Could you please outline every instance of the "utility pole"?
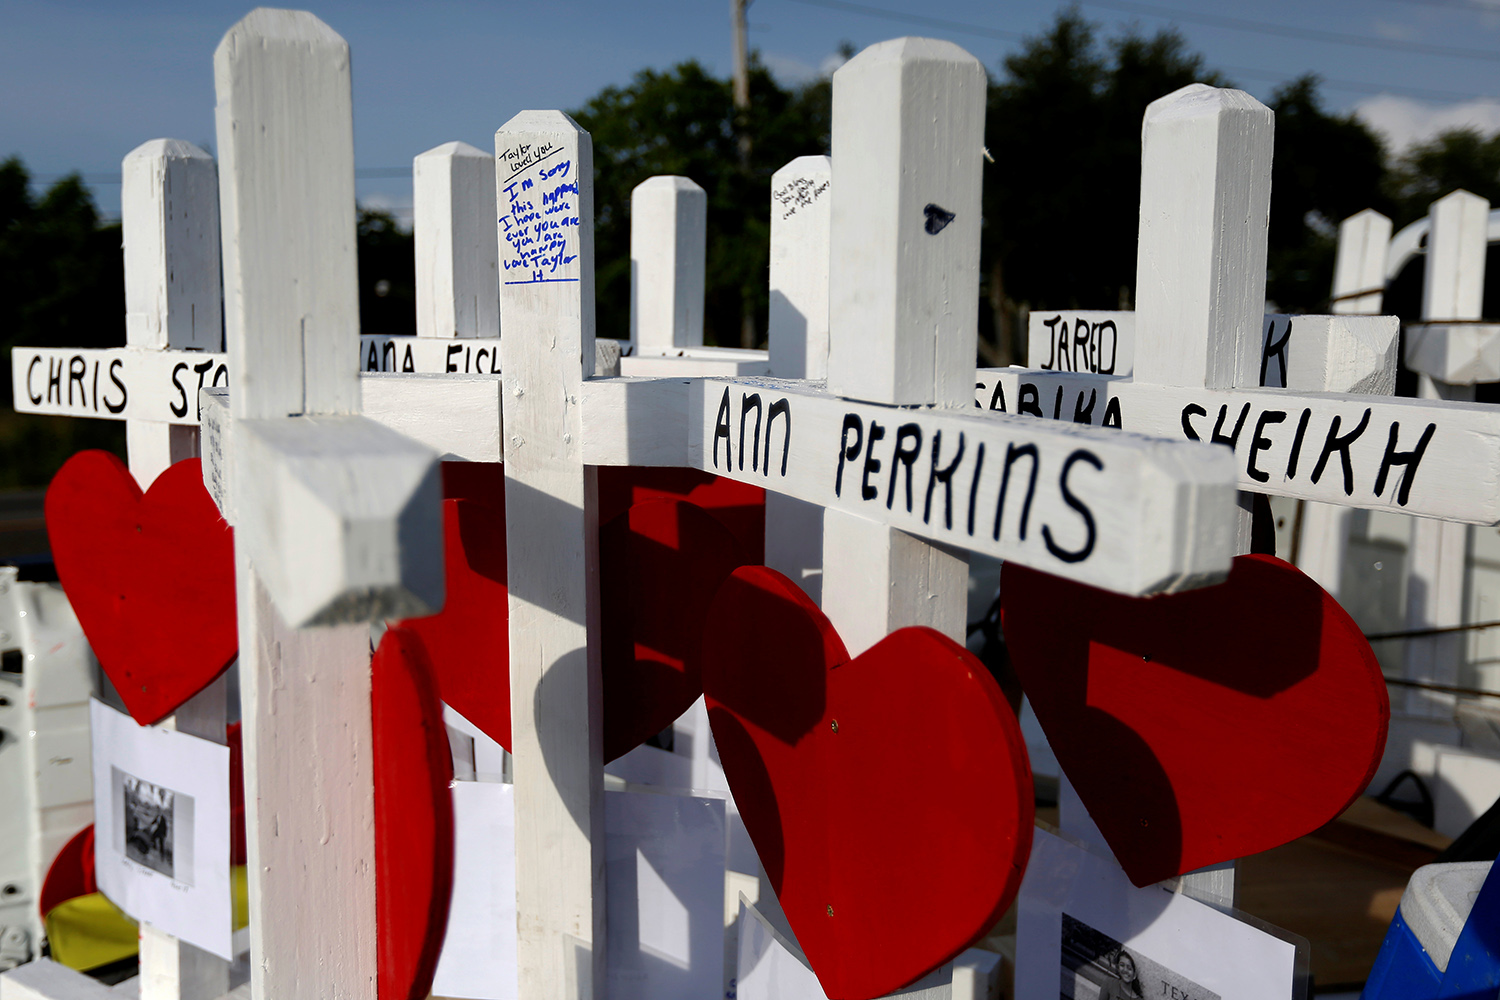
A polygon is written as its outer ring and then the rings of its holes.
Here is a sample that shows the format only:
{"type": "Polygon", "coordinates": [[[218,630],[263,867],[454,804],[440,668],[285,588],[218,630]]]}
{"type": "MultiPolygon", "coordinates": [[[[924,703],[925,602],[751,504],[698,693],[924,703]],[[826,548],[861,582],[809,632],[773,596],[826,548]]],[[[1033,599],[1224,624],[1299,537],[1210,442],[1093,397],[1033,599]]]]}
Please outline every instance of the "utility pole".
{"type": "MultiPolygon", "coordinates": [[[[733,99],[738,137],[738,148],[741,170],[748,172],[752,143],[749,127],[748,114],[750,103],[746,13],[753,0],[730,0],[733,41],[733,99]]],[[[755,348],[758,344],[758,334],[752,302],[747,296],[742,303],[741,348],[755,348]]]]}

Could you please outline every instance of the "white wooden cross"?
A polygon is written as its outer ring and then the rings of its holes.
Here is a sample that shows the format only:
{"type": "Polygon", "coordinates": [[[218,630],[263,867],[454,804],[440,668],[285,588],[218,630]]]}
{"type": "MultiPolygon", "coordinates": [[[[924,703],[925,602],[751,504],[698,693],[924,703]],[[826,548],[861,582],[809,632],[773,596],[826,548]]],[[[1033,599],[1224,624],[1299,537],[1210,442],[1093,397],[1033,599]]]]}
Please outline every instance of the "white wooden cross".
{"type": "MultiPolygon", "coordinates": [[[[829,324],[828,387],[801,379],[664,377],[579,380],[576,417],[572,384],[548,390],[551,438],[518,428],[514,402],[537,397],[528,382],[557,372],[556,362],[505,352],[507,476],[515,477],[526,449],[545,448],[558,473],[527,502],[569,520],[567,534],[539,536],[524,514],[508,509],[510,540],[546,549],[551,561],[526,572],[512,551],[512,664],[518,823],[541,842],[517,844],[523,997],[564,996],[564,976],[585,969],[598,940],[583,941],[602,902],[591,880],[597,682],[586,654],[591,553],[576,541],[589,517],[589,465],[685,465],[763,486],[823,510],[823,606],[855,654],[904,624],[931,624],[959,638],[964,632],[965,549],[980,550],[1131,593],[1155,592],[1217,580],[1229,565],[1233,503],[1228,454],[1081,428],[979,414],[972,407],[978,276],[979,193],[985,78],[979,62],[948,43],[905,39],[873,47],[836,75],[829,324]],[[547,575],[524,600],[517,571],[547,575]],[[517,615],[525,609],[530,640],[518,648],[517,615]],[[523,739],[520,733],[544,713],[547,724],[523,739]]],[[[501,287],[508,342],[518,319],[550,301],[549,331],[579,329],[578,344],[560,337],[554,353],[584,357],[590,278],[586,225],[576,246],[565,240],[555,252],[580,262],[559,281],[501,287]]],[[[531,118],[510,124],[497,136],[497,185],[539,177],[552,161],[586,149],[586,138],[558,116],[546,132],[531,118]]],[[[807,327],[818,328],[817,306],[808,306],[807,327]]]]}
{"type": "MultiPolygon", "coordinates": [[[[1213,252],[1219,270],[1211,283],[1182,256],[1194,244],[1190,233],[1162,240],[1153,230],[1153,206],[1194,199],[1202,190],[1191,178],[1214,175],[1214,164],[1196,163],[1172,148],[1208,91],[1189,89],[1152,105],[1144,131],[1142,224],[1138,266],[1135,375],[1130,381],[1091,375],[1053,375],[1048,383],[1036,373],[1001,373],[981,389],[980,401],[1007,390],[1017,406],[1025,382],[1034,383],[1033,401],[1058,388],[1056,416],[1112,404],[1123,429],[1216,440],[1234,449],[1241,488],[1343,505],[1400,511],[1437,519],[1491,524],[1500,519],[1493,485],[1500,470],[1500,436],[1486,407],[1454,403],[1232,387],[1257,384],[1261,338],[1247,332],[1260,326],[1259,304],[1263,295],[1265,200],[1245,197],[1246,164],[1269,162],[1270,134],[1268,112],[1261,127],[1223,121],[1219,148],[1229,153],[1217,166],[1223,188],[1212,212],[1197,212],[1199,240],[1225,234],[1225,243],[1213,252]],[[1184,351],[1182,325],[1166,306],[1191,301],[1191,296],[1161,296],[1179,276],[1193,276],[1205,289],[1253,285],[1242,299],[1236,340],[1227,332],[1237,324],[1203,323],[1198,326],[1235,350],[1184,351]],[[1191,378],[1204,388],[1190,392],[1177,389],[1184,358],[1192,358],[1191,378]],[[1215,376],[1213,382],[1197,374],[1201,366],[1215,376]]],[[[1232,899],[1232,881],[1197,889],[1232,899]]],[[[1193,219],[1194,212],[1159,212],[1161,218],[1193,219]]],[[[1269,193],[1268,178],[1251,181],[1269,193]]],[[[1366,380],[1364,388],[1375,388],[1379,380],[1366,380]]]]}
{"type": "Polygon", "coordinates": [[[706,289],[707,194],[690,178],[660,174],[638,184],[631,195],[631,340],[620,364],[619,374],[631,376],[701,375],[764,375],[770,371],[767,351],[705,346],[703,329],[706,289]]]}
{"type": "MultiPolygon", "coordinates": [[[[122,228],[124,237],[127,348],[164,353],[171,349],[205,354],[203,361],[184,358],[174,363],[173,376],[204,375],[211,385],[222,364],[207,356],[223,349],[223,313],[219,276],[218,178],[213,158],[197,147],[177,140],[157,140],[140,145],[124,159],[122,183],[122,228]]],[[[140,995],[143,1000],[212,1000],[230,989],[230,963],[142,922],[140,929],[140,995]]],[[[129,466],[144,491],[167,466],[198,454],[199,432],[191,425],[129,419],[125,420],[129,466]]],[[[222,745],[226,742],[227,677],[221,676],[160,724],[165,728],[177,729],[222,745]]],[[[198,402],[184,392],[180,401],[182,411],[198,402]]]]}
{"type": "Polygon", "coordinates": [[[354,248],[353,158],[348,46],[310,14],[262,9],[253,12],[227,32],[215,55],[228,347],[235,376],[228,419],[208,423],[206,477],[229,470],[227,509],[236,527],[253,979],[256,998],[308,995],[375,997],[376,956],[369,646],[369,620],[425,613],[442,604],[440,491],[435,453],[359,415],[358,326],[354,248]]]}
{"type": "MultiPolygon", "coordinates": [[[[196,387],[228,381],[223,355],[223,313],[220,293],[218,183],[214,160],[200,148],[178,140],[152,140],[131,151],[122,162],[122,219],[126,305],[126,345],[122,350],[14,350],[16,409],[124,418],[129,468],[143,491],[171,464],[198,454],[196,387]]],[[[140,995],[147,1000],[212,1000],[230,989],[230,963],[143,922],[140,929],[140,995]]],[[[220,677],[160,724],[221,744],[226,743],[226,678],[220,677]]]]}

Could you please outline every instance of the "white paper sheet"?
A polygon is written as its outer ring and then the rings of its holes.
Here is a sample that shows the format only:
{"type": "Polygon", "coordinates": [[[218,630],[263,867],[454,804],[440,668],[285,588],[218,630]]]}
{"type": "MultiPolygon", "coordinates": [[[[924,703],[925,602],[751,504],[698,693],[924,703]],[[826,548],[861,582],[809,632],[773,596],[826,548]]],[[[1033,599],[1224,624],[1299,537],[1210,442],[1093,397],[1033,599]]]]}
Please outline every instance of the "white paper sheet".
{"type": "Polygon", "coordinates": [[[1202,903],[1159,887],[1135,888],[1115,862],[1038,828],[1020,896],[1015,984],[1017,1000],[1037,1000],[1154,997],[1187,997],[1193,1000],[1286,1000],[1294,995],[1296,946],[1202,903]]]}
{"type": "Polygon", "coordinates": [[[127,914],[227,960],[233,960],[230,864],[229,748],[179,732],[137,725],[130,717],[94,699],[91,704],[92,754],[94,787],[96,876],[100,890],[127,914]]]}
{"type": "MultiPolygon", "coordinates": [[[[699,1000],[720,995],[723,985],[724,801],[687,795],[611,791],[605,797],[607,919],[610,935],[606,973],[610,1000],[699,1000]]],[[[514,1000],[516,993],[515,831],[513,786],[501,783],[458,781],[453,783],[455,814],[455,875],[447,935],[439,960],[433,990],[434,995],[472,1000],[514,1000]]]]}
{"type": "Polygon", "coordinates": [[[784,939],[755,907],[747,903],[742,896],[738,920],[739,936],[738,973],[735,984],[737,1000],[826,1000],[826,995],[816,977],[794,945],[784,939]]]}
{"type": "Polygon", "coordinates": [[[613,1000],[696,1000],[719,995],[723,988],[724,937],[725,805],[722,799],[679,794],[607,792],[605,798],[607,920],[609,931],[607,995],[613,1000]]]}
{"type": "Polygon", "coordinates": [[[436,996],[488,1000],[514,1000],[518,993],[516,931],[514,785],[491,782],[457,781],[452,783],[455,826],[455,875],[446,937],[435,974],[433,992],[436,996]]]}

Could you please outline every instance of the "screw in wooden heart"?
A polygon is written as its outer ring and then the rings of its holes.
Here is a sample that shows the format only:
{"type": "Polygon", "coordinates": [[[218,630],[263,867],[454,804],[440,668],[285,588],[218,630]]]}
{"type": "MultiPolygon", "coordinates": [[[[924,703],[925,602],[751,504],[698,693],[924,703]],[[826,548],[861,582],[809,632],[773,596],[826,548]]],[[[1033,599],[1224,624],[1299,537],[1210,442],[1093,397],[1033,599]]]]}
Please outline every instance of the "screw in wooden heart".
{"type": "Polygon", "coordinates": [[[950,212],[933,203],[929,203],[923,208],[926,219],[924,227],[926,232],[930,235],[935,235],[939,233],[956,218],[955,213],[950,212]]]}

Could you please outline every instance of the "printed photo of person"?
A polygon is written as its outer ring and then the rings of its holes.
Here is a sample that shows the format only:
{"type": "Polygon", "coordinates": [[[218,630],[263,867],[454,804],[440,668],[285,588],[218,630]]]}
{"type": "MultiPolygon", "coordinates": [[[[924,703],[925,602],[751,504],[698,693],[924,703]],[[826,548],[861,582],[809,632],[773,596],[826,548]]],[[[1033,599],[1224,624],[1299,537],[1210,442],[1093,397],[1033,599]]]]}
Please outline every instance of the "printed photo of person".
{"type": "Polygon", "coordinates": [[[1143,1000],[1147,997],[1188,998],[1192,1000],[1221,1000],[1220,996],[1150,958],[1084,922],[1065,913],[1061,915],[1060,980],[1060,1000],[1143,1000]]]}

